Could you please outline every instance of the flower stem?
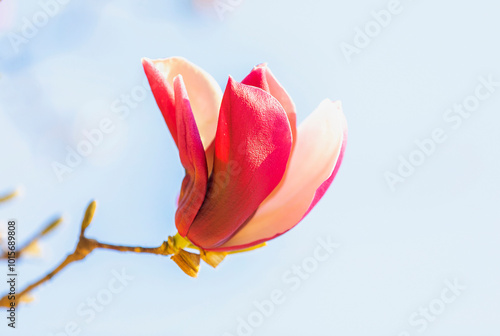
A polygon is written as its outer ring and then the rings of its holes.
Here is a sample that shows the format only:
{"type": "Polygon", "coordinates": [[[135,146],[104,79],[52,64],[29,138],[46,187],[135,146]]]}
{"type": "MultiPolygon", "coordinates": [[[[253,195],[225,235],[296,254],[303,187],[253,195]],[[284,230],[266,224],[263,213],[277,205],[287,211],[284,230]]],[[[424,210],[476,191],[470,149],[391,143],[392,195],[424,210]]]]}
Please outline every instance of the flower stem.
{"type": "MultiPolygon", "coordinates": [[[[82,260],[85,258],[96,249],[104,249],[122,252],[147,253],[166,256],[173,253],[172,247],[169,244],[169,242],[165,242],[158,247],[152,247],[127,246],[108,244],[99,242],[93,239],[89,239],[82,235],[81,235],[74,252],[70,254],[53,270],[38,280],[28,286],[20,292],[16,294],[15,298],[16,306],[20,300],[30,292],[52,278],[61,271],[73,262],[82,260]]],[[[8,299],[9,295],[6,295],[0,299],[0,307],[9,307],[12,301],[8,299]]]]}

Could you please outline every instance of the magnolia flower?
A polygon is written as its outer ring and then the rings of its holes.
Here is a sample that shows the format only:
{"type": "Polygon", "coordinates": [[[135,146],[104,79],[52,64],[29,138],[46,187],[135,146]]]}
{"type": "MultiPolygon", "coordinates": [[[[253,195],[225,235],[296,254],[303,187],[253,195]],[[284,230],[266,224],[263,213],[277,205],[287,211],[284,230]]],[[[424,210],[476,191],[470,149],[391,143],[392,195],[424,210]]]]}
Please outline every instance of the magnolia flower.
{"type": "Polygon", "coordinates": [[[175,219],[175,223],[179,234],[202,251],[234,251],[246,249],[277,237],[291,229],[307,215],[322,197],[334,179],[342,160],[347,138],[347,125],[339,101],[323,100],[311,115],[297,128],[294,103],[266,65],[257,65],[241,83],[229,78],[224,94],[210,75],[195,65],[182,58],[174,57],[160,60],[143,59],[143,65],[154,96],[179,151],[180,160],[186,173],[182,182],[175,219]]]}

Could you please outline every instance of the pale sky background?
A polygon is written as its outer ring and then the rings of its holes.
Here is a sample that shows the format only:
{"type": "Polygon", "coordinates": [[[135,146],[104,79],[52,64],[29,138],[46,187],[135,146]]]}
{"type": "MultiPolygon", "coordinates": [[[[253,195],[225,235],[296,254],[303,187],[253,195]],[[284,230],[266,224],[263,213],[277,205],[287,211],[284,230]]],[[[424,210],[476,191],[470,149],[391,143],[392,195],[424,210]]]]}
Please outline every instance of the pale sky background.
{"type": "Polygon", "coordinates": [[[177,151],[150,91],[122,121],[111,108],[124,95],[130,95],[146,79],[139,59],[183,56],[210,72],[224,89],[229,74],[240,81],[255,65],[266,61],[295,101],[300,122],[325,98],[341,99],[350,128],[345,160],[335,181],[323,200],[299,226],[261,250],[229,257],[215,270],[204,264],[197,279],[187,278],[169,258],[98,251],[79,264],[74,264],[32,294],[35,300],[18,311],[18,330],[6,328],[5,312],[0,312],[1,335],[62,335],[67,324],[76,323],[82,335],[158,336],[287,335],[399,336],[425,335],[497,336],[499,332],[500,299],[498,258],[500,254],[499,203],[500,86],[457,128],[442,118],[447,110],[473,96],[482,76],[500,82],[499,5],[491,1],[402,1],[389,23],[348,61],[341,51],[342,42],[353,44],[357,28],[374,27],[372,12],[392,8],[389,1],[297,1],[233,0],[235,7],[220,19],[212,6],[200,11],[186,1],[173,0],[150,3],[135,1],[67,2],[16,51],[9,39],[42,11],[40,3],[2,0],[0,9],[0,192],[22,186],[24,196],[0,206],[0,220],[3,231],[7,220],[14,217],[19,223],[18,237],[25,240],[56,215],[64,214],[65,224],[41,243],[42,255],[19,263],[21,288],[59,263],[75,246],[83,211],[91,199],[98,200],[98,209],[87,235],[109,243],[156,246],[174,232],[175,200],[183,175],[177,151]],[[55,161],[64,163],[68,146],[74,149],[83,138],[82,132],[97,127],[103,118],[111,118],[116,129],[60,183],[50,165],[55,161]],[[401,156],[407,159],[418,148],[414,141],[427,139],[440,127],[447,139],[392,191],[383,175],[397,172],[401,156]],[[124,271],[134,278],[89,324],[77,312],[78,307],[107,288],[114,271],[124,271]],[[329,237],[340,246],[292,291],[292,285],[282,280],[294,266],[310,261],[319,240],[329,237]],[[286,300],[247,333],[237,330],[242,321],[257,316],[254,301],[269,300],[277,290],[286,300]],[[462,285],[453,302],[443,303],[442,292],[452,295],[445,281],[462,285]],[[421,308],[430,309],[431,316],[423,317],[421,308]]]}

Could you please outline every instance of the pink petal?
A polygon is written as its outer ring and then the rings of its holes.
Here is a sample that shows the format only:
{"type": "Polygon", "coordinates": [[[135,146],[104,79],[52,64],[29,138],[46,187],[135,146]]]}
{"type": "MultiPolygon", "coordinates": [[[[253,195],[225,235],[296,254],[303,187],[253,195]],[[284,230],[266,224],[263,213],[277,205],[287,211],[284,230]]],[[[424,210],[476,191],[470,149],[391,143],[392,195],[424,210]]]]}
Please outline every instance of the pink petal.
{"type": "Polygon", "coordinates": [[[178,75],[173,79],[175,94],[177,130],[179,155],[181,162],[186,172],[181,188],[181,192],[179,196],[178,207],[175,217],[176,227],[181,235],[186,235],[204,200],[206,194],[208,175],[205,154],[197,127],[191,108],[186,89],[184,85],[182,76],[178,75]]]}
{"type": "Polygon", "coordinates": [[[215,153],[214,166],[205,201],[189,230],[187,237],[196,245],[205,249],[215,248],[226,241],[242,226],[274,189],[282,179],[291,150],[291,131],[285,112],[277,100],[261,89],[235,82],[230,78],[222,101],[221,110],[215,142],[215,153]]]}
{"type": "Polygon", "coordinates": [[[345,147],[347,131],[347,126],[340,102],[332,102],[326,99],[319,106],[298,128],[297,142],[284,179],[280,189],[264,201],[255,214],[230,240],[216,249],[221,250],[236,250],[257,244],[274,238],[293,228],[312,208],[317,203],[331,183],[340,165],[345,147]]]}
{"type": "Polygon", "coordinates": [[[216,81],[206,72],[192,63],[180,57],[171,57],[171,58],[155,60],[143,60],[144,67],[154,94],[160,108],[168,124],[168,120],[173,112],[169,111],[168,101],[167,96],[169,95],[168,86],[164,82],[172,85],[174,77],[178,75],[182,75],[187,89],[187,93],[204,148],[207,148],[213,140],[215,136],[219,111],[222,97],[222,92],[216,81]]]}
{"type": "MultiPolygon", "coordinates": [[[[297,137],[296,116],[295,106],[291,98],[274,76],[266,64],[261,64],[253,68],[253,69],[242,82],[244,84],[250,85],[258,87],[267,92],[268,92],[276,98],[284,108],[288,118],[291,128],[293,141],[292,148],[292,154],[289,160],[291,159],[297,137]]],[[[280,190],[285,179],[284,177],[280,184],[275,188],[273,192],[269,197],[270,198],[280,190]]],[[[284,176],[288,173],[287,169],[284,176]]]]}
{"type": "Polygon", "coordinates": [[[258,87],[269,93],[279,101],[287,114],[290,124],[294,141],[296,138],[296,108],[291,98],[272,73],[266,64],[260,64],[254,68],[246,78],[241,83],[257,87],[258,87]]]}

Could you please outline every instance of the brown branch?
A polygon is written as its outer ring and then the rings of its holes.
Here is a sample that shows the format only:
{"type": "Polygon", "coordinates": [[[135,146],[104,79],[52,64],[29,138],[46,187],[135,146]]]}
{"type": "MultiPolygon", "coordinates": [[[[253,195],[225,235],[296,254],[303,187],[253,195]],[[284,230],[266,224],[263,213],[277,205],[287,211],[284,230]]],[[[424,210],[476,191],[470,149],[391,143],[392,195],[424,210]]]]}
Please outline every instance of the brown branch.
{"type": "Polygon", "coordinates": [[[107,244],[98,242],[94,240],[95,244],[96,244],[95,248],[105,249],[123,252],[146,253],[158,255],[169,255],[173,253],[167,253],[168,247],[168,243],[164,242],[161,246],[152,248],[143,247],[135,246],[136,247],[130,246],[124,246],[107,244]]]}
{"type": "Polygon", "coordinates": [[[39,280],[34,283],[27,286],[24,290],[20,292],[15,294],[16,300],[9,300],[9,295],[5,295],[0,301],[0,307],[10,307],[10,302],[14,301],[17,306],[21,299],[32,290],[37,287],[41,285],[52,278],[52,277],[63,269],[72,262],[74,261],[72,258],[73,255],[69,255],[62,263],[51,272],[39,280]]]}
{"type": "MultiPolygon", "coordinates": [[[[38,280],[28,286],[20,292],[15,295],[16,305],[27,294],[44,283],[51,279],[69,265],[74,262],[82,260],[85,258],[96,249],[105,249],[123,252],[147,253],[167,256],[173,254],[174,250],[172,246],[170,246],[169,242],[164,242],[160,247],[151,248],[116,245],[101,243],[93,239],[89,239],[82,235],[81,235],[74,252],[70,254],[53,270],[38,280]]],[[[8,299],[8,295],[6,295],[0,299],[0,307],[9,307],[11,300],[8,299]]]]}
{"type": "Polygon", "coordinates": [[[10,200],[17,196],[19,194],[18,190],[14,190],[14,191],[2,196],[0,196],[0,203],[2,203],[10,200]]]}
{"type": "MultiPolygon", "coordinates": [[[[44,283],[48,281],[72,263],[84,259],[96,249],[102,249],[122,252],[145,253],[166,256],[171,255],[171,259],[189,276],[196,277],[199,270],[200,259],[202,259],[214,268],[223,260],[227,253],[223,252],[210,252],[200,249],[193,245],[187,240],[179,235],[171,236],[158,247],[125,246],[102,243],[94,239],[90,239],[85,236],[85,232],[92,220],[96,207],[96,202],[94,201],[89,204],[86,210],[81,226],[79,240],[73,253],[69,254],[57,267],[47,274],[31,284],[21,291],[15,294],[15,300],[9,300],[9,293],[0,299],[0,307],[9,307],[12,301],[17,305],[30,292],[44,283]],[[185,248],[198,250],[200,254],[184,251],[185,248]]],[[[59,219],[51,223],[30,241],[26,246],[32,243],[55,228],[61,220],[59,219]]]]}
{"type": "MultiPolygon", "coordinates": [[[[146,253],[166,256],[179,253],[178,243],[174,237],[169,237],[168,241],[164,242],[158,247],[149,248],[147,247],[117,245],[102,243],[96,240],[85,237],[85,232],[92,220],[96,206],[96,202],[92,201],[88,206],[82,221],[79,240],[73,253],[69,254],[56,268],[38,280],[29,285],[21,291],[15,294],[15,299],[9,301],[9,293],[0,299],[0,307],[9,307],[10,303],[14,301],[16,305],[31,291],[51,279],[73,262],[79,261],[84,259],[96,249],[105,249],[122,252],[146,253]]],[[[47,226],[28,243],[24,246],[26,247],[44,235],[51,231],[62,221],[58,219],[47,226]]],[[[196,270],[194,270],[195,277],[198,270],[197,265],[188,265],[196,270]]],[[[23,251],[21,248],[17,255],[23,251]]],[[[191,253],[183,251],[184,253],[191,254],[191,253]]]]}

